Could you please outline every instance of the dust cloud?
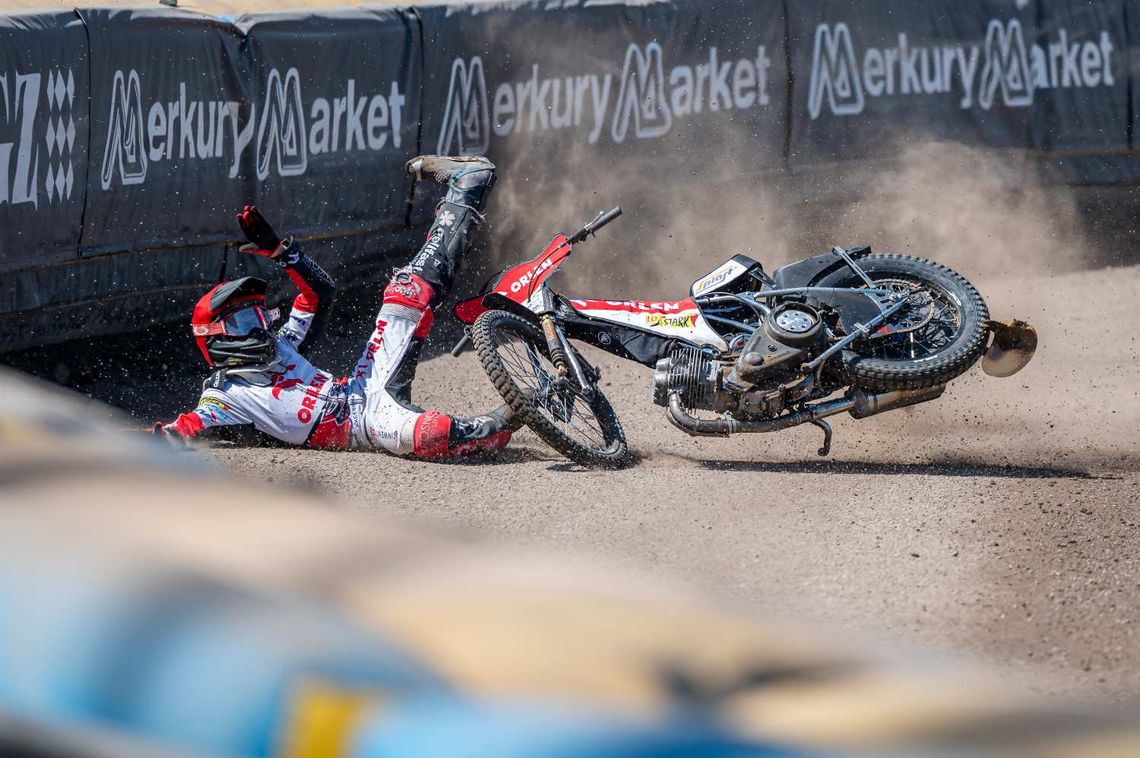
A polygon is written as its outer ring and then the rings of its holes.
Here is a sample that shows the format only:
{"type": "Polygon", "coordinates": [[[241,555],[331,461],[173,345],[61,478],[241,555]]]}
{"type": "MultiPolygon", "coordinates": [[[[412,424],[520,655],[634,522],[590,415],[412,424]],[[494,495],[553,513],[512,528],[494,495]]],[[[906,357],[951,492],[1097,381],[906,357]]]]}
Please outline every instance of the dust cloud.
{"type": "Polygon", "coordinates": [[[555,156],[539,146],[522,147],[500,164],[500,181],[491,208],[490,258],[495,268],[534,256],[556,231],[572,231],[599,211],[621,204],[626,214],[578,250],[553,283],[568,294],[627,298],[680,298],[692,281],[738,252],[760,260],[769,272],[781,264],[827,250],[832,245],[871,245],[876,251],[908,253],[945,263],[972,279],[1003,279],[1031,271],[1037,275],[1076,270],[1089,247],[1071,189],[1041,182],[1020,158],[943,142],[900,143],[896,160],[871,166],[855,163],[788,175],[740,177],[734,154],[727,151],[697,176],[678,176],[663,170],[664,156],[601,161],[595,148],[582,144],[555,156]]]}
{"type": "Polygon", "coordinates": [[[1133,317],[1121,318],[1140,293],[1138,269],[1082,270],[1103,256],[1087,230],[1073,189],[1041,181],[1021,158],[968,148],[954,143],[900,143],[896,160],[873,167],[856,163],[801,175],[739,179],[729,155],[699,180],[652,182],[657,160],[601,163],[584,146],[554,160],[548,153],[522,151],[500,165],[502,178],[491,208],[493,261],[498,267],[535,255],[555,231],[571,231],[598,211],[621,203],[627,214],[580,248],[551,282],[556,290],[571,295],[620,298],[675,299],[685,296],[692,281],[736,253],[751,255],[771,271],[780,264],[830,249],[831,244],[869,244],[876,250],[922,256],[950,265],[977,285],[996,319],[1022,318],[1037,326],[1041,343],[1033,363],[1014,379],[993,380],[975,369],[955,383],[943,401],[860,424],[861,433],[878,426],[905,449],[884,451],[887,460],[917,444],[935,459],[1023,465],[1049,460],[1077,467],[1119,467],[1135,471],[1140,464],[1140,426],[1133,408],[1140,394],[1140,355],[1133,317]],[[1059,295],[1075,289],[1096,302],[1093,310],[1074,314],[1059,295]],[[553,162],[573,169],[562,173],[550,170],[553,162]]]}
{"type": "Polygon", "coordinates": [[[534,256],[556,231],[572,232],[600,211],[621,205],[624,215],[576,250],[571,260],[561,268],[552,286],[566,294],[621,298],[683,298],[691,282],[736,253],[748,254],[765,263],[789,260],[793,250],[785,219],[791,218],[791,203],[770,185],[738,178],[739,170],[729,158],[711,165],[698,177],[671,175],[659,159],[631,158],[618,162],[599,160],[592,146],[580,144],[553,158],[537,145],[515,151],[499,165],[500,180],[491,209],[491,260],[499,266],[534,256]]]}
{"type": "Polygon", "coordinates": [[[897,163],[868,178],[865,195],[847,205],[835,221],[835,230],[878,248],[930,258],[953,267],[969,277],[997,277],[1017,275],[1030,269],[1038,274],[1061,273],[1079,268],[1081,251],[1087,248],[1075,199],[1069,187],[1048,186],[1030,172],[1022,160],[950,143],[927,143],[902,147],[897,163]]]}

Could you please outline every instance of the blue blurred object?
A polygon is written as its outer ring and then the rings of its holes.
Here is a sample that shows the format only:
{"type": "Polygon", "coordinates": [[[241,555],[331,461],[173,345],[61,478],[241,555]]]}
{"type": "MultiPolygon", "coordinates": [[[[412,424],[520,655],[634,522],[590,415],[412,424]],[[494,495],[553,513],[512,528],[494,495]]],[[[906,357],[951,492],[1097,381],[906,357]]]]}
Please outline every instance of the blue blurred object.
{"type": "Polygon", "coordinates": [[[708,721],[677,713],[676,718],[639,719],[602,712],[583,703],[501,702],[464,698],[407,652],[328,610],[292,598],[264,596],[178,572],[145,569],[115,560],[104,566],[80,561],[73,555],[53,567],[37,557],[8,561],[0,571],[0,618],[7,619],[0,647],[0,708],[40,724],[111,728],[170,747],[214,756],[349,756],[359,758],[390,756],[470,756],[474,758],[621,756],[780,756],[791,752],[746,744],[708,721]]]}
{"type": "Polygon", "coordinates": [[[809,641],[793,630],[642,591],[619,575],[583,576],[579,566],[545,566],[531,554],[461,544],[374,519],[361,519],[311,499],[259,486],[242,488],[155,445],[149,437],[119,438],[97,418],[106,411],[0,373],[0,756],[43,758],[185,758],[196,756],[308,758],[531,758],[846,755],[1140,754],[1136,719],[1012,697],[991,681],[942,677],[935,670],[884,666],[837,643],[809,641]]]}
{"type": "Polygon", "coordinates": [[[806,753],[746,743],[708,722],[679,715],[675,718],[650,721],[623,717],[589,708],[528,703],[476,704],[445,700],[419,702],[390,712],[381,712],[362,723],[350,754],[353,758],[386,758],[390,756],[489,758],[718,758],[794,756],[806,753]]]}
{"type": "Polygon", "coordinates": [[[358,628],[335,613],[293,599],[260,596],[202,578],[163,572],[104,567],[64,559],[65,573],[34,561],[9,560],[0,571],[0,618],[6,619],[0,649],[0,709],[39,721],[113,726],[166,744],[214,754],[253,756],[281,754],[280,736],[287,733],[299,691],[312,682],[331,683],[344,689],[395,700],[429,694],[441,702],[456,697],[441,678],[400,648],[358,628]]]}

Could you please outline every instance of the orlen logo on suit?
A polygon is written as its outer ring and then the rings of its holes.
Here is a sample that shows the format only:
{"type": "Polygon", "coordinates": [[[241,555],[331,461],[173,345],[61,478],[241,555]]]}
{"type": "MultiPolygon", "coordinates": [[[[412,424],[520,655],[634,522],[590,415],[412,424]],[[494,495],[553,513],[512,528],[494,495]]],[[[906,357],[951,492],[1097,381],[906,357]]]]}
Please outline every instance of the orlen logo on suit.
{"type": "Polygon", "coordinates": [[[101,187],[106,190],[116,184],[133,185],[145,182],[149,165],[166,161],[225,161],[230,179],[239,175],[243,153],[254,143],[256,176],[261,181],[272,175],[295,176],[306,173],[310,158],[326,153],[381,150],[389,143],[399,149],[405,97],[394,80],[386,94],[360,92],[354,79],[347,79],[343,96],[330,98],[317,97],[305,108],[298,69],[290,68],[283,73],[273,68],[267,75],[265,94],[260,104],[235,101],[189,99],[185,82],[179,84],[177,97],[143,104],[141,75],[135,70],[116,72],[113,78],[106,139],[101,166],[101,187]]]}

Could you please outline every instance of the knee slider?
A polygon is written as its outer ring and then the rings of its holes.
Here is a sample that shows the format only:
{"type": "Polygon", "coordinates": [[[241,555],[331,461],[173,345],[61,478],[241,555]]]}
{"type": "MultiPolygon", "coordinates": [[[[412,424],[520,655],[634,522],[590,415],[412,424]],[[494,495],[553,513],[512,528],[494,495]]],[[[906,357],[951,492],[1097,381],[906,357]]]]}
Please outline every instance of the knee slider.
{"type": "Polygon", "coordinates": [[[383,305],[399,305],[417,310],[421,312],[429,310],[431,302],[434,296],[434,289],[429,282],[405,269],[396,272],[390,280],[383,293],[383,305]]]}

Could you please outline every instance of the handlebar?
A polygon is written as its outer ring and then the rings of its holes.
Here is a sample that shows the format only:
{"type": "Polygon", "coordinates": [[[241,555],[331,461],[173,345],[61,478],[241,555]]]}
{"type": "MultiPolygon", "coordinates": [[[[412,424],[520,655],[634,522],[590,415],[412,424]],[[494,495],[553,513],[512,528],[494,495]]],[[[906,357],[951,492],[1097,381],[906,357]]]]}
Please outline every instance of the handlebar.
{"type": "Polygon", "coordinates": [[[585,240],[588,236],[593,234],[623,214],[620,206],[614,208],[609,211],[601,212],[593,219],[576,232],[568,237],[568,241],[572,244],[576,244],[585,240]]]}

